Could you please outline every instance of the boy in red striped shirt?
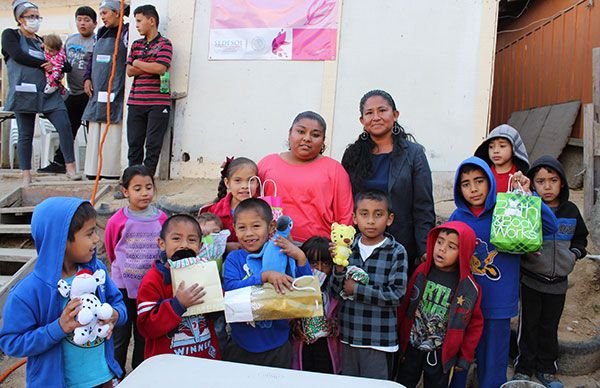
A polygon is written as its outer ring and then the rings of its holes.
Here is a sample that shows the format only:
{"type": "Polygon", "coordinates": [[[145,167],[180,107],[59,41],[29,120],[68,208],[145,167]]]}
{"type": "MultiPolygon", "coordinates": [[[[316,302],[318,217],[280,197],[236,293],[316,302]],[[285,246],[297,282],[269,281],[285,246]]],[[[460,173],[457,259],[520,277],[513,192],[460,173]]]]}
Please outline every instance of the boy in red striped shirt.
{"type": "Polygon", "coordinates": [[[137,31],[144,37],[133,42],[127,62],[127,75],[134,78],[128,101],[127,135],[129,148],[128,153],[129,166],[140,164],[145,165],[153,176],[154,175],[162,146],[164,136],[168,127],[171,103],[169,91],[161,92],[161,76],[169,69],[172,56],[172,46],[170,41],[158,32],[159,16],[154,5],[141,5],[134,10],[137,31]],[[144,143],[147,152],[144,158],[144,143]]]}

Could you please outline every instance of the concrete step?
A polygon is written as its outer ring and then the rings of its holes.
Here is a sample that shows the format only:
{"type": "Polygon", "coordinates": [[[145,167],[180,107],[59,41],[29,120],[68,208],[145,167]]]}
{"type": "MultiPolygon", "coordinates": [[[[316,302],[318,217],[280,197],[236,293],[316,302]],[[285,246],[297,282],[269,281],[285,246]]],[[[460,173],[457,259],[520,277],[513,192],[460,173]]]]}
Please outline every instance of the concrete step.
{"type": "Polygon", "coordinates": [[[10,207],[0,208],[0,214],[10,214],[21,215],[27,213],[33,213],[33,211],[35,207],[33,206],[27,206],[25,207],[10,207]]]}
{"type": "Polygon", "coordinates": [[[32,258],[37,256],[37,253],[35,249],[28,249],[6,248],[0,248],[0,262],[20,262],[25,263],[32,258]]]}
{"type": "Polygon", "coordinates": [[[12,276],[6,275],[0,275],[0,288],[1,288],[11,280],[12,276]]]}
{"type": "Polygon", "coordinates": [[[0,234],[14,234],[27,235],[31,234],[31,226],[27,224],[0,224],[0,234]]]}

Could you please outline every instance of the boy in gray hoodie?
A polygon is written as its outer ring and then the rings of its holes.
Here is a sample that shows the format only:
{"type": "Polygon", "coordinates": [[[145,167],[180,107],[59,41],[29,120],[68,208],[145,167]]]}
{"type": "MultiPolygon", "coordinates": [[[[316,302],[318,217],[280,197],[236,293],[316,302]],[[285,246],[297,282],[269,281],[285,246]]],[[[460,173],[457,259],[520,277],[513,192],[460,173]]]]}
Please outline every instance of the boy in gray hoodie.
{"type": "Polygon", "coordinates": [[[558,160],[550,156],[542,156],[532,164],[528,175],[536,192],[553,211],[558,219],[558,230],[555,234],[543,235],[543,247],[538,253],[524,255],[521,264],[521,312],[519,330],[519,355],[515,362],[515,375],[512,380],[529,380],[535,371],[539,381],[547,387],[559,388],[564,386],[554,375],[557,371],[556,362],[558,350],[557,330],[564,306],[568,283],[567,277],[572,271],[577,260],[586,256],[586,250],[588,231],[576,205],[569,201],[569,188],[563,167],[558,160]]]}
{"type": "Polygon", "coordinates": [[[506,124],[502,124],[494,129],[477,149],[474,155],[484,160],[490,166],[496,182],[496,193],[508,191],[509,181],[511,175],[515,175],[519,171],[526,174],[529,169],[529,164],[527,151],[518,131],[514,128],[506,124]]]}

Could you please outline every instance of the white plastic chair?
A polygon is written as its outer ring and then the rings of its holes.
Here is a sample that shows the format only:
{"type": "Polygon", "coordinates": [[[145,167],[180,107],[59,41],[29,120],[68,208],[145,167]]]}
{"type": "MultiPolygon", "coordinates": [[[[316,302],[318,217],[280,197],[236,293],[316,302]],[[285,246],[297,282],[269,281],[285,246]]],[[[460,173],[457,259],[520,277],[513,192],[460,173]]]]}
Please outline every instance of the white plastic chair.
{"type": "Polygon", "coordinates": [[[18,128],[16,119],[11,119],[10,125],[9,146],[9,159],[10,169],[13,169],[14,167],[15,148],[16,148],[18,141],[18,128]]]}
{"type": "Polygon", "coordinates": [[[39,126],[40,130],[42,147],[41,152],[41,159],[40,163],[42,169],[43,168],[49,165],[54,155],[60,144],[58,132],[56,130],[49,120],[41,118],[39,120],[39,126]]]}
{"type": "MultiPolygon", "coordinates": [[[[43,168],[50,164],[56,151],[60,145],[60,140],[59,135],[56,129],[49,120],[40,117],[39,121],[42,143],[41,168],[43,168]]],[[[74,140],[74,149],[75,165],[76,171],[80,171],[80,165],[79,148],[82,141],[80,136],[77,136],[74,140]]],[[[79,130],[78,135],[83,131],[79,130]]]]}

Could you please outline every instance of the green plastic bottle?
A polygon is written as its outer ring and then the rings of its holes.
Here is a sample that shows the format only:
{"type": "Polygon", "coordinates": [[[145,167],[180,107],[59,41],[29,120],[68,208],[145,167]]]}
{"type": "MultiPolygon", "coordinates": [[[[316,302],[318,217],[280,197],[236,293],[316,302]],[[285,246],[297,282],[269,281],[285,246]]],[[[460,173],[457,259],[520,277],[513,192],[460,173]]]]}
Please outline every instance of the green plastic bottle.
{"type": "Polygon", "coordinates": [[[160,92],[163,93],[170,93],[170,75],[168,71],[165,72],[165,73],[160,76],[160,92]]]}

